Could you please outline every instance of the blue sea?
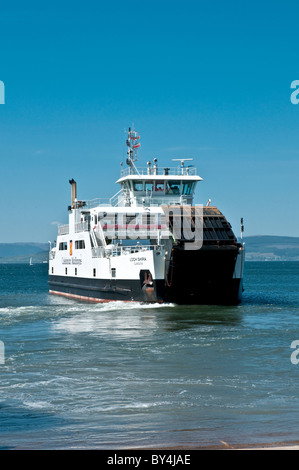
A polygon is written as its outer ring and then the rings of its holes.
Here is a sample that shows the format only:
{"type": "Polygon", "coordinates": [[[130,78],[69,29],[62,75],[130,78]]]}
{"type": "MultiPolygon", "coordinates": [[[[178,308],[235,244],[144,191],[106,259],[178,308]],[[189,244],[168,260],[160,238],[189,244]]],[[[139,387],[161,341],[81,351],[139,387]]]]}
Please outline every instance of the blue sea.
{"type": "Polygon", "coordinates": [[[299,366],[291,358],[293,341],[299,340],[299,262],[245,262],[243,302],[237,306],[186,306],[114,302],[102,304],[90,304],[48,295],[47,265],[0,265],[0,341],[4,348],[0,369],[0,441],[2,449],[103,449],[200,448],[208,446],[289,442],[299,440],[299,366]]]}

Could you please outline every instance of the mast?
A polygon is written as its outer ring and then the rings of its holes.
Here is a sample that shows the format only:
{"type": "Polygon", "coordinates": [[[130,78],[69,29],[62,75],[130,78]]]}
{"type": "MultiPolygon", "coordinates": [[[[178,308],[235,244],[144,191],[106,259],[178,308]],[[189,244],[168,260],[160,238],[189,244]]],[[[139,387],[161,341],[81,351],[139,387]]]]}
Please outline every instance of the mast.
{"type": "Polygon", "coordinates": [[[133,130],[132,131],[130,127],[128,133],[128,139],[127,137],[126,143],[128,147],[127,153],[128,157],[126,161],[126,162],[130,168],[130,174],[134,174],[135,172],[139,173],[138,172],[134,164],[134,162],[138,160],[137,155],[137,151],[140,146],[141,146],[139,141],[140,137],[136,131],[133,130]]]}

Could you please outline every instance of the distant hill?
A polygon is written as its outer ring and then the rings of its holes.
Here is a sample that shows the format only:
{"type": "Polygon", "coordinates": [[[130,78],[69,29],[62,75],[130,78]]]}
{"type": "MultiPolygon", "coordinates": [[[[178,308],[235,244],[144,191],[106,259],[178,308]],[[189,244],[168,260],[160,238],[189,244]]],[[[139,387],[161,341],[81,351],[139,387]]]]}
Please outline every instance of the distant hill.
{"type": "Polygon", "coordinates": [[[33,262],[39,263],[48,259],[49,247],[49,243],[0,243],[0,263],[29,263],[31,257],[33,262]]]}
{"type": "MultiPolygon", "coordinates": [[[[271,236],[249,236],[242,239],[245,243],[247,261],[299,261],[299,237],[271,236]]],[[[29,263],[31,257],[33,263],[40,263],[48,260],[49,247],[49,243],[0,243],[0,263],[29,263]]]]}
{"type": "Polygon", "coordinates": [[[275,236],[250,236],[248,237],[244,237],[243,241],[245,242],[246,256],[246,261],[299,261],[299,237],[275,236]]]}

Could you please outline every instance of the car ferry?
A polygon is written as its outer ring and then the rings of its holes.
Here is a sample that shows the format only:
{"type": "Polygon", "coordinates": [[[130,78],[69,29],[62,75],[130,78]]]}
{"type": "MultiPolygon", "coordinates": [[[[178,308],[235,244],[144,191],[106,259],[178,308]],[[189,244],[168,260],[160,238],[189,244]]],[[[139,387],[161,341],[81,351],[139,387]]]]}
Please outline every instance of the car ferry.
{"type": "Polygon", "coordinates": [[[73,179],[69,180],[71,187],[71,203],[68,208],[69,224],[59,226],[57,239],[49,254],[49,293],[87,301],[100,302],[117,301],[166,302],[182,304],[236,304],[241,301],[243,286],[243,272],[245,252],[244,244],[238,242],[230,224],[218,208],[210,205],[210,200],[205,206],[193,204],[196,186],[202,181],[194,165],[188,164],[190,159],[175,159],[174,167],[159,167],[156,157],[143,168],[136,167],[137,155],[140,144],[140,135],[129,127],[127,139],[127,167],[121,169],[121,174],[116,183],[120,185],[119,191],[108,200],[99,199],[88,201],[77,198],[77,182],[73,179]]]}

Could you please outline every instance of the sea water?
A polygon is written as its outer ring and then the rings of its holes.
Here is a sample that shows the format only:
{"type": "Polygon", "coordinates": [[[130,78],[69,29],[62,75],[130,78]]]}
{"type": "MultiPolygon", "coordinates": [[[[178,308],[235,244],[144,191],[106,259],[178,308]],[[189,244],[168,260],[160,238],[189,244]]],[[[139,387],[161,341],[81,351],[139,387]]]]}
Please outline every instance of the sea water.
{"type": "Polygon", "coordinates": [[[299,439],[299,364],[292,360],[292,343],[299,339],[299,262],[245,262],[243,302],[237,306],[187,306],[114,302],[102,304],[85,303],[49,295],[47,280],[47,265],[0,265],[0,338],[3,356],[0,365],[0,442],[3,449],[103,449],[195,447],[218,445],[223,441],[229,444],[243,444],[293,441],[299,439]]]}

